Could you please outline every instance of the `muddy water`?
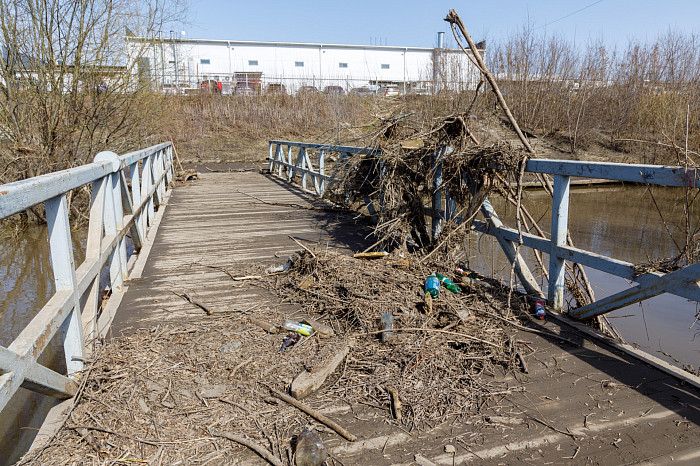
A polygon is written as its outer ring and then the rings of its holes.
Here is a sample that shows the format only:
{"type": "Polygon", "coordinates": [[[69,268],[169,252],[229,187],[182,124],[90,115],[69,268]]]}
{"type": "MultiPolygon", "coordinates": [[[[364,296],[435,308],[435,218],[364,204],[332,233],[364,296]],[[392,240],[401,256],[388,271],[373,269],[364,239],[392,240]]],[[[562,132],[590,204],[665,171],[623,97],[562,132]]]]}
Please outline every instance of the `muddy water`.
{"type": "MultiPolygon", "coordinates": [[[[572,188],[570,198],[569,227],[576,247],[634,263],[677,255],[685,240],[683,207],[685,196],[684,189],[653,188],[651,192],[645,188],[613,186],[594,188],[572,188]],[[652,194],[659,209],[654,206],[652,194]]],[[[612,312],[608,316],[627,342],[635,345],[648,352],[680,365],[697,369],[700,365],[700,323],[694,321],[699,308],[696,303],[666,293],[643,302],[612,312]]],[[[470,265],[483,274],[508,278],[510,268],[499,248],[490,237],[472,235],[470,265]]],[[[524,193],[524,204],[544,231],[549,231],[551,222],[551,199],[541,190],[524,193]]],[[[586,269],[598,300],[634,285],[618,277],[592,269],[586,269]]],[[[503,199],[495,198],[491,201],[506,225],[514,226],[514,207],[505,205],[503,199]]],[[[696,206],[691,212],[692,224],[697,225],[700,215],[700,209],[696,206]]],[[[525,254],[532,270],[536,269],[533,254],[525,254]]],[[[546,283],[540,274],[536,274],[545,289],[546,283]]],[[[549,255],[544,255],[545,266],[548,267],[549,255]]]]}
{"type": "MultiPolygon", "coordinates": [[[[31,226],[15,237],[4,236],[0,238],[0,345],[7,347],[48,300],[54,292],[53,277],[51,269],[47,230],[45,226],[31,226]]],[[[31,443],[47,412],[55,403],[54,399],[20,388],[0,416],[0,465],[13,464],[31,443]]],[[[64,355],[57,336],[39,358],[40,363],[60,371],[65,371],[64,355]]],[[[75,259],[78,264],[83,260],[85,234],[79,231],[73,233],[75,259]]]]}

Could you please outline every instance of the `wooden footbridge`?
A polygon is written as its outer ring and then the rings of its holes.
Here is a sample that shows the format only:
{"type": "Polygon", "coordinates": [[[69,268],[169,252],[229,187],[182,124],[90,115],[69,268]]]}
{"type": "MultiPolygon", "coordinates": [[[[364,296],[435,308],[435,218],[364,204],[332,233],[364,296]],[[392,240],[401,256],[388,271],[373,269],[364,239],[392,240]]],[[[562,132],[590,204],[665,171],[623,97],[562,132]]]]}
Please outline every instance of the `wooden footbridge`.
{"type": "MultiPolygon", "coordinates": [[[[94,343],[113,333],[164,323],[188,320],[192,307],[175,293],[186,285],[204,301],[223,308],[248,308],[266,303],[276,313],[268,318],[278,320],[290,312],[265,290],[245,282],[235,286],[220,279],[222,269],[239,276],[255,266],[281,263],[304,242],[349,251],[364,249],[366,232],[355,216],[331,209],[320,198],[335,176],[323,166],[330,153],[342,162],[345,154],[364,151],[358,148],[270,141],[269,175],[257,169],[201,174],[199,180],[169,190],[173,172],[172,146],[168,143],[121,156],[101,152],[92,164],[0,187],[0,219],[41,203],[46,207],[56,293],[7,348],[0,347],[0,408],[4,407],[20,387],[68,401],[54,409],[37,438],[38,445],[49,436],[78,388],[79,375],[94,343]],[[92,197],[86,259],[82,264],[74,264],[66,194],[91,183],[92,197]],[[39,364],[36,360],[57,333],[63,342],[67,372],[60,373],[39,364]],[[108,271],[111,296],[102,306],[100,299],[100,270],[108,271]],[[136,252],[127,255],[127,237],[132,239],[136,252]]],[[[415,433],[378,421],[369,428],[365,422],[355,443],[324,433],[325,446],[341,464],[463,464],[467,463],[608,464],[700,462],[700,380],[649,355],[605,337],[561,314],[564,261],[573,261],[635,280],[639,285],[572,314],[581,320],[666,291],[698,301],[698,263],[669,274],[634,275],[631,264],[565,245],[569,179],[576,176],[697,187],[698,174],[676,168],[530,160],[527,170],[554,175],[554,191],[552,240],[524,234],[524,245],[550,253],[549,319],[540,326],[544,333],[519,335],[536,351],[529,360],[530,374],[518,381],[525,389],[509,394],[509,408],[490,408],[458,424],[439,425],[426,432],[415,433]],[[477,447],[463,448],[455,439],[478,437],[477,447]],[[575,347],[561,342],[557,335],[576,341],[575,347]],[[529,422],[511,422],[515,417],[529,422]]],[[[482,210],[486,221],[476,223],[477,230],[494,235],[515,265],[520,281],[530,293],[543,295],[513,246],[519,232],[503,226],[487,200],[482,210]]],[[[356,423],[377,417],[372,407],[337,403],[322,410],[352,431],[356,423]]],[[[440,223],[451,218],[456,211],[450,199],[437,185],[433,205],[426,211],[434,217],[433,232],[439,233],[440,223]]],[[[246,450],[239,457],[239,464],[261,464],[261,459],[246,450]]],[[[241,359],[255,353],[255,347],[243,347],[241,359]]],[[[514,380],[512,374],[501,374],[502,381],[514,380]]],[[[376,204],[368,200],[370,212],[376,204]]]]}

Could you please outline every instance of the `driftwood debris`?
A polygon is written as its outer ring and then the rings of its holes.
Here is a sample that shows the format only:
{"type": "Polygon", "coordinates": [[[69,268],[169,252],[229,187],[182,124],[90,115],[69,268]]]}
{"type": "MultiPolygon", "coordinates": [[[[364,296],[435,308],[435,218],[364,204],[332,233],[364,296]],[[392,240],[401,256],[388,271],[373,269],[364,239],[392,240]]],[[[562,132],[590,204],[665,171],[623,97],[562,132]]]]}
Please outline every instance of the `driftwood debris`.
{"type": "Polygon", "coordinates": [[[391,401],[392,413],[394,417],[397,421],[402,421],[402,413],[401,411],[402,407],[398,391],[393,387],[387,385],[386,389],[389,393],[391,397],[391,401]]]}
{"type": "Polygon", "coordinates": [[[261,328],[267,332],[271,334],[275,334],[279,332],[279,327],[268,322],[263,320],[250,317],[249,320],[251,323],[261,328]]]}
{"type": "Polygon", "coordinates": [[[291,395],[297,399],[302,399],[319,389],[323,384],[329,375],[333,373],[345,358],[354,342],[349,341],[328,358],[317,368],[313,368],[313,371],[305,370],[300,373],[292,382],[290,391],[291,395]]]}
{"type": "Polygon", "coordinates": [[[333,430],[346,439],[352,442],[356,441],[357,437],[331,419],[311,408],[305,404],[288,395],[285,394],[275,389],[270,388],[270,392],[279,399],[288,403],[304,412],[333,430]]]}
{"type": "Polygon", "coordinates": [[[174,293],[178,296],[196,306],[204,310],[207,315],[212,315],[214,311],[212,307],[204,303],[198,298],[192,294],[187,292],[179,293],[174,293]]]}
{"type": "Polygon", "coordinates": [[[254,451],[264,459],[274,466],[283,466],[283,463],[271,453],[271,452],[252,441],[244,437],[227,433],[215,433],[214,435],[224,438],[243,445],[249,448],[254,451]]]}
{"type": "Polygon", "coordinates": [[[302,318],[302,323],[309,325],[314,329],[315,334],[322,338],[329,338],[335,335],[335,332],[332,327],[322,323],[320,321],[310,318],[302,318]]]}

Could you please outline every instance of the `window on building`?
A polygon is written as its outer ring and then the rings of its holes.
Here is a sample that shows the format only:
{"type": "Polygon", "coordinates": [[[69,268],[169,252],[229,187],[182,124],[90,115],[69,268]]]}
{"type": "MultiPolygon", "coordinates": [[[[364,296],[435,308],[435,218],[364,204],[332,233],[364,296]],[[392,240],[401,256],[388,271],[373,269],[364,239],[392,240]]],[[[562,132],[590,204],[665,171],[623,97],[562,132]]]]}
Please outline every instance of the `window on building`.
{"type": "Polygon", "coordinates": [[[248,60],[248,65],[251,66],[258,66],[258,60],[248,60]]]}
{"type": "Polygon", "coordinates": [[[302,61],[295,61],[295,67],[304,67],[304,62],[302,61]]]}
{"type": "Polygon", "coordinates": [[[200,59],[200,64],[207,65],[211,64],[210,63],[210,59],[200,59]]]}
{"type": "Polygon", "coordinates": [[[340,62],[339,64],[339,68],[348,68],[348,63],[346,63],[340,62]]]}
{"type": "Polygon", "coordinates": [[[381,69],[390,69],[390,65],[388,64],[381,64],[381,69]]]}

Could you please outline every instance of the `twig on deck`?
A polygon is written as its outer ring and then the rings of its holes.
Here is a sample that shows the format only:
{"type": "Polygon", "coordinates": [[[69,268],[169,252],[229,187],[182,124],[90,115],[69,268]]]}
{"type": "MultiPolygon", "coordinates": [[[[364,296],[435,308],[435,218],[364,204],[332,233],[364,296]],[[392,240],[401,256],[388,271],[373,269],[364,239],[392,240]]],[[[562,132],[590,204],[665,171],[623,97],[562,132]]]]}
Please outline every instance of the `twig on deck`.
{"type": "Polygon", "coordinates": [[[227,439],[245,446],[256,452],[260,456],[271,464],[275,466],[283,466],[282,462],[277,458],[269,451],[263,447],[255,443],[250,440],[240,436],[227,433],[214,433],[213,435],[227,439]]]}

